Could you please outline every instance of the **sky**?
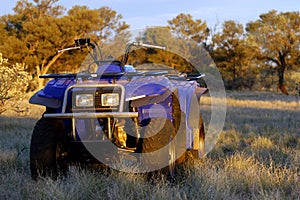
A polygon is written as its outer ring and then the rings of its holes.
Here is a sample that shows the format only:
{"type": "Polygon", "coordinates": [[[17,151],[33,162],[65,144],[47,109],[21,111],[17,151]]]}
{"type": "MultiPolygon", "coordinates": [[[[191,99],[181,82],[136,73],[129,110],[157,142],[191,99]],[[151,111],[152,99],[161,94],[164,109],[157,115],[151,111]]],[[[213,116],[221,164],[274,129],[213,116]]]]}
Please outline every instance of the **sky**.
{"type": "MultiPolygon", "coordinates": [[[[300,11],[300,0],[185,0],[187,1],[181,0],[59,0],[58,4],[63,5],[67,10],[71,8],[75,5],[86,5],[92,9],[104,6],[108,6],[122,15],[125,22],[130,25],[131,30],[142,29],[151,26],[162,26],[167,25],[167,21],[172,19],[181,13],[191,14],[194,20],[196,19],[200,19],[207,22],[208,27],[211,28],[218,24],[219,28],[225,20],[233,20],[244,25],[248,22],[258,20],[260,14],[265,13],[271,10],[277,10],[278,12],[295,11],[300,11]]],[[[1,0],[2,3],[0,9],[0,16],[7,14],[13,14],[13,8],[16,4],[17,0],[1,0]]]]}

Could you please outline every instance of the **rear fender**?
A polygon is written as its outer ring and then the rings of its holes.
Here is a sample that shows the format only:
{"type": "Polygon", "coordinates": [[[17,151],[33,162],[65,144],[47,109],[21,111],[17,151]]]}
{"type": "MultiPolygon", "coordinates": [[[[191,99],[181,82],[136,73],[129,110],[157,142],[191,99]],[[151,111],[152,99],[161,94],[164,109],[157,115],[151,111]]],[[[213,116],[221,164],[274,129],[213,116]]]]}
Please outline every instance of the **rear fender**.
{"type": "Polygon", "coordinates": [[[196,96],[198,100],[199,102],[201,97],[203,94],[209,93],[208,92],[208,88],[201,87],[197,87],[195,91],[196,96]]]}
{"type": "Polygon", "coordinates": [[[192,129],[198,128],[199,124],[200,116],[200,100],[201,96],[207,92],[207,88],[197,87],[196,87],[194,91],[194,93],[190,98],[189,106],[187,117],[188,115],[188,124],[192,129]]]}
{"type": "Polygon", "coordinates": [[[164,93],[153,94],[148,96],[144,96],[142,97],[131,101],[131,106],[134,107],[139,107],[152,104],[156,104],[165,101],[172,93],[173,92],[165,88],[166,89],[162,92],[164,93]]]}
{"type": "Polygon", "coordinates": [[[165,77],[141,77],[143,78],[138,78],[131,81],[125,86],[126,90],[126,99],[127,101],[131,101],[131,106],[134,107],[139,107],[152,104],[156,104],[162,102],[168,98],[172,93],[175,89],[172,85],[172,83],[165,77]]]}

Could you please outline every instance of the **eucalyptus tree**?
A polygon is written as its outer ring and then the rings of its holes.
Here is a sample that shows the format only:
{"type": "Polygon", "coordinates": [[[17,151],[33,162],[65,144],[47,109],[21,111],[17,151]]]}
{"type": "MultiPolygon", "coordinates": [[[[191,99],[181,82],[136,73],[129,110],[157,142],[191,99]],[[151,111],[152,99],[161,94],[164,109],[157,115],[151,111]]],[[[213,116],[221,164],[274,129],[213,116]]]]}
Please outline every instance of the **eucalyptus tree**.
{"type": "MultiPolygon", "coordinates": [[[[193,19],[192,15],[188,14],[181,13],[174,18],[168,21],[169,27],[173,34],[174,34],[180,39],[181,43],[177,45],[180,49],[181,54],[191,63],[201,69],[201,71],[205,71],[206,66],[210,66],[212,61],[212,60],[208,54],[207,50],[209,47],[209,42],[210,30],[207,26],[206,22],[200,19],[193,19]]],[[[196,72],[197,71],[194,65],[192,71],[196,72]]],[[[191,71],[190,67],[186,66],[189,68],[187,71],[191,71]]]]}
{"type": "MultiPolygon", "coordinates": [[[[115,11],[107,7],[102,7],[98,9],[90,9],[86,6],[75,6],[65,13],[65,8],[57,4],[59,0],[35,0],[32,2],[25,0],[19,0],[14,9],[14,14],[2,16],[1,23],[6,34],[7,40],[0,41],[0,51],[13,62],[23,63],[24,62],[28,65],[29,71],[33,76],[37,77],[41,74],[47,73],[51,67],[51,71],[57,71],[62,64],[61,63],[56,66],[52,65],[65,53],[63,52],[57,53],[57,50],[63,48],[72,43],[75,38],[80,37],[90,37],[96,40],[101,40],[113,35],[129,27],[125,22],[121,21],[122,16],[115,11]]],[[[36,87],[42,87],[43,82],[39,81],[36,87]]],[[[70,61],[64,65],[72,65],[72,60],[68,60],[70,61]]]]}
{"type": "Polygon", "coordinates": [[[255,74],[250,72],[254,72],[252,66],[255,60],[254,58],[256,54],[256,49],[249,45],[246,37],[243,25],[234,21],[230,20],[223,23],[222,31],[219,32],[213,35],[212,40],[213,48],[213,55],[216,64],[220,70],[222,74],[225,84],[228,89],[237,89],[245,87],[249,88],[253,87],[255,74]]]}
{"type": "Polygon", "coordinates": [[[284,77],[285,73],[288,68],[298,67],[294,65],[295,61],[299,56],[300,38],[300,12],[284,12],[278,13],[274,10],[270,11],[270,12],[260,15],[258,20],[248,23],[246,29],[248,33],[249,38],[259,51],[258,58],[261,60],[277,69],[278,81],[278,90],[285,94],[288,94],[285,83],[285,79],[284,77]]]}
{"type": "Polygon", "coordinates": [[[169,26],[171,30],[175,32],[182,37],[187,39],[191,39],[198,43],[203,43],[206,41],[209,34],[209,30],[205,21],[203,21],[200,19],[193,19],[192,15],[188,14],[181,13],[174,18],[168,21],[169,26]]]}

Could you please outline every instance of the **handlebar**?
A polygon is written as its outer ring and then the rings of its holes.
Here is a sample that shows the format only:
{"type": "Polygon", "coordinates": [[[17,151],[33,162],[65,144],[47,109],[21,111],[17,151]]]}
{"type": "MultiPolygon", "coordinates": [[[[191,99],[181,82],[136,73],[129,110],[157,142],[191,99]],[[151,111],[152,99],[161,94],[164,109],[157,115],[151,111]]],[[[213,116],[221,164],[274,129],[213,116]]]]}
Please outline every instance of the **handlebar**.
{"type": "Polygon", "coordinates": [[[79,38],[74,40],[75,44],[73,46],[58,50],[58,53],[64,52],[66,51],[75,50],[83,48],[87,48],[92,47],[93,52],[89,52],[90,55],[96,63],[99,59],[98,57],[99,55],[102,61],[103,59],[103,58],[101,50],[99,46],[96,42],[93,42],[89,39],[91,38],[79,38]],[[97,54],[99,53],[100,55],[97,54]]]}
{"type": "Polygon", "coordinates": [[[131,43],[133,46],[142,47],[150,48],[154,48],[164,50],[167,48],[165,46],[161,46],[149,44],[147,44],[140,42],[135,42],[131,43]]]}
{"type": "Polygon", "coordinates": [[[156,45],[141,43],[143,42],[131,42],[133,43],[128,43],[126,46],[124,55],[122,60],[122,64],[125,65],[128,59],[129,51],[130,53],[130,48],[133,46],[139,47],[152,48],[164,50],[167,48],[163,46],[161,46],[156,45]]]}
{"type": "MultiPolygon", "coordinates": [[[[99,46],[96,42],[90,42],[92,41],[88,38],[80,38],[75,40],[75,44],[73,46],[58,50],[58,53],[64,52],[66,51],[79,49],[84,48],[89,48],[89,46],[92,47],[93,51],[93,53],[90,52],[91,57],[92,57],[95,62],[99,61],[99,57],[97,56],[100,56],[100,59],[103,60],[103,58],[101,50],[99,46]],[[99,51],[97,54],[97,49],[99,51]],[[99,52],[100,55],[98,55],[99,52]]],[[[128,43],[126,46],[124,56],[122,60],[122,64],[125,65],[128,59],[128,54],[129,56],[130,49],[132,46],[139,47],[151,48],[156,49],[164,50],[167,48],[164,46],[155,45],[151,44],[147,44],[140,42],[131,42],[133,43],[128,43]]]]}
{"type": "Polygon", "coordinates": [[[66,51],[72,50],[81,49],[81,47],[79,46],[73,46],[75,47],[71,47],[58,50],[58,54],[59,53],[66,51]]]}

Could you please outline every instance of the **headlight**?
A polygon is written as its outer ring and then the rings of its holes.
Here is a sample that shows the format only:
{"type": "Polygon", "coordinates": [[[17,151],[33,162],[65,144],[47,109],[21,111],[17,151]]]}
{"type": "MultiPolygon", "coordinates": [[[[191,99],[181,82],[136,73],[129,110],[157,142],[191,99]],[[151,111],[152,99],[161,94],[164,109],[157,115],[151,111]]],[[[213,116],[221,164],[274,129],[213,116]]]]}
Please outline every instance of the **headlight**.
{"type": "Polygon", "coordinates": [[[119,94],[115,93],[108,93],[106,94],[102,94],[101,97],[101,105],[104,106],[118,106],[119,104],[119,94]]]}
{"type": "Polygon", "coordinates": [[[94,95],[92,94],[79,94],[77,95],[76,96],[76,107],[93,107],[94,105],[94,95]]]}

